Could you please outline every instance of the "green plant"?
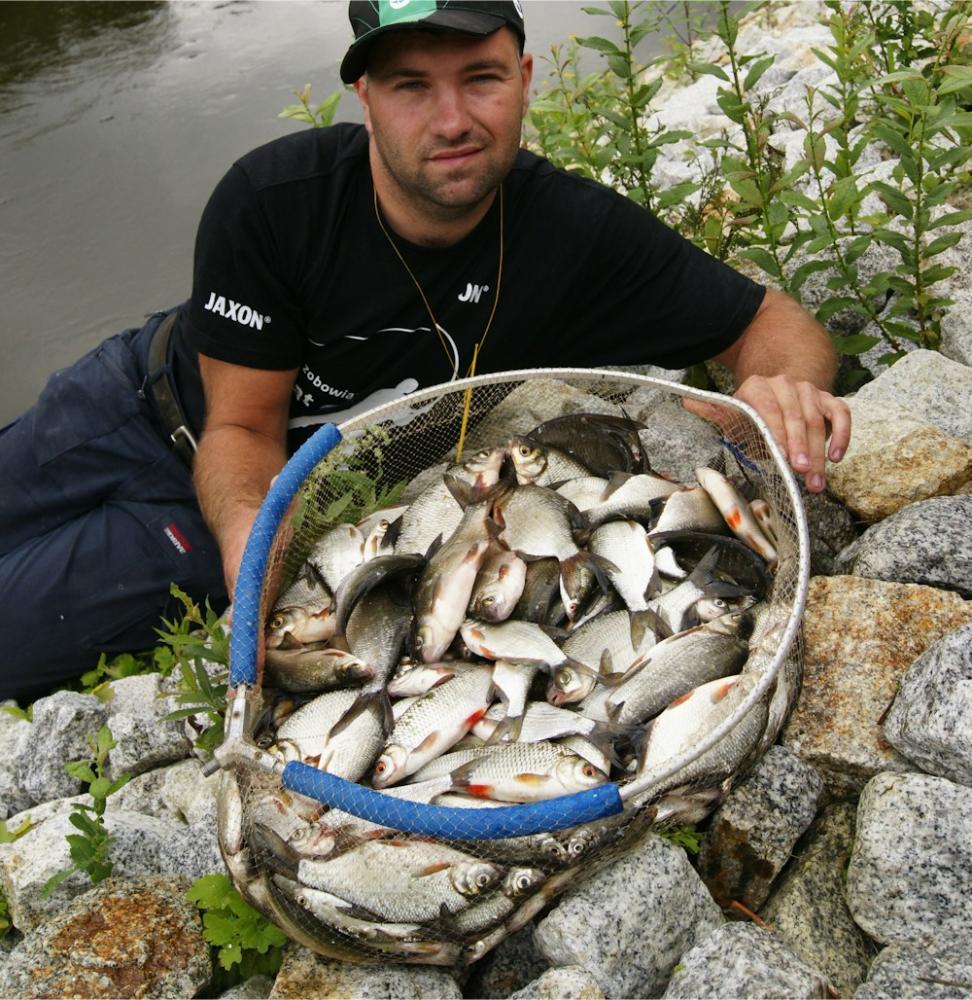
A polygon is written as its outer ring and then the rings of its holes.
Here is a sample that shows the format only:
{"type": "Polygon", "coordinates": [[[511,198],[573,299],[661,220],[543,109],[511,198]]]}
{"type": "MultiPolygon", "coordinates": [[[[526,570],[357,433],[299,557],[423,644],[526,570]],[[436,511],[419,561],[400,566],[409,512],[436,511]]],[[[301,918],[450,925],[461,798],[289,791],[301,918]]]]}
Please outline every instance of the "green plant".
{"type": "Polygon", "coordinates": [[[688,853],[694,855],[698,854],[701,848],[702,835],[695,830],[694,826],[688,825],[683,825],[664,828],[657,830],[659,835],[677,846],[681,847],[688,853]]]}
{"type": "Polygon", "coordinates": [[[12,928],[12,924],[9,918],[9,913],[8,904],[1,886],[0,887],[0,939],[6,936],[12,928]]]}
{"type": "Polygon", "coordinates": [[[197,715],[204,715],[212,722],[195,741],[196,747],[210,752],[223,742],[224,734],[224,720],[229,669],[229,635],[224,617],[215,613],[207,599],[203,610],[177,584],[171,584],[170,592],[182,603],[184,614],[177,622],[163,619],[164,629],[157,630],[163,644],[159,655],[172,661],[169,670],[178,667],[179,685],[174,697],[182,706],[165,716],[166,720],[178,720],[197,715]],[[218,667],[211,678],[207,663],[218,667]]]}
{"type": "Polygon", "coordinates": [[[104,813],[108,798],[127,783],[131,776],[126,773],[111,781],[105,773],[109,751],[117,746],[108,727],[104,724],[95,736],[88,736],[88,742],[93,755],[91,759],[65,763],[65,769],[70,775],[87,784],[92,804],[73,802],[69,821],[80,833],[67,835],[72,865],[49,878],[42,889],[43,894],[47,895],[63,881],[76,872],[86,872],[93,883],[97,884],[111,875],[114,863],[108,857],[111,839],[104,822],[104,813]]]}
{"type": "Polygon", "coordinates": [[[341,91],[333,92],[314,108],[311,104],[310,98],[311,92],[311,84],[307,83],[302,89],[293,91],[298,101],[285,107],[276,117],[291,119],[309,124],[317,128],[326,127],[332,123],[339,102],[342,95],[341,91]]]}
{"type": "Polygon", "coordinates": [[[16,719],[32,722],[33,708],[32,704],[24,708],[14,705],[0,706],[0,710],[16,719]]]}
{"type": "Polygon", "coordinates": [[[203,914],[204,937],[213,948],[217,966],[230,976],[223,975],[217,984],[220,992],[237,982],[258,974],[274,975],[279,969],[286,936],[241,898],[226,875],[208,875],[197,879],[187,891],[187,898],[198,905],[203,914]]]}

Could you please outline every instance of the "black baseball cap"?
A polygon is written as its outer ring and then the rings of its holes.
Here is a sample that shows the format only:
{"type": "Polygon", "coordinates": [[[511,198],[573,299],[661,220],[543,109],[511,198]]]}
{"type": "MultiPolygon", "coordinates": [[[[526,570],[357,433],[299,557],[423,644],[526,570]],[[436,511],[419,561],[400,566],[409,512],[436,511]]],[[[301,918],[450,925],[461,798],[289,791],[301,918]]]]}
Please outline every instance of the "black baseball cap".
{"type": "Polygon", "coordinates": [[[504,26],[510,26],[518,36],[522,47],[525,37],[523,13],[521,0],[411,0],[349,0],[349,18],[355,37],[342,62],[340,72],[342,81],[347,84],[353,83],[366,72],[369,50],[375,39],[395,29],[424,28],[486,37],[504,26]]]}

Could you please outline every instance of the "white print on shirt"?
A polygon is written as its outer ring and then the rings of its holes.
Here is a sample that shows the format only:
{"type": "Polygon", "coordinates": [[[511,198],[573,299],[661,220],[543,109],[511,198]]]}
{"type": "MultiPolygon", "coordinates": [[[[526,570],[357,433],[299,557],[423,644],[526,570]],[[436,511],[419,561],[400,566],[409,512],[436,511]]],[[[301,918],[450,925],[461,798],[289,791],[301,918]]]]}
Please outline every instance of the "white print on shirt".
{"type": "MultiPolygon", "coordinates": [[[[347,335],[343,338],[359,342],[364,342],[380,334],[398,334],[411,335],[420,333],[431,334],[431,328],[426,326],[416,328],[394,327],[381,328],[369,336],[347,335]]],[[[459,354],[457,344],[445,328],[437,324],[439,332],[446,343],[451,358],[452,368],[452,373],[448,380],[454,379],[458,376],[459,354]]],[[[308,337],[308,342],[316,347],[327,348],[328,344],[315,341],[308,337]]]]}
{"type": "Polygon", "coordinates": [[[254,311],[251,307],[211,292],[209,300],[204,306],[205,310],[215,313],[242,325],[257,330],[262,330],[264,323],[271,323],[271,317],[254,311]]]}
{"type": "MultiPolygon", "coordinates": [[[[324,414],[293,418],[287,423],[290,429],[311,427],[327,423],[339,424],[382,404],[399,399],[415,391],[419,386],[418,379],[406,378],[395,386],[376,390],[347,409],[329,412],[324,414]]],[[[396,423],[412,419],[416,411],[406,411],[402,416],[402,421],[392,421],[396,423]]],[[[427,405],[432,405],[436,400],[430,400],[427,405]]]]}
{"type": "Polygon", "coordinates": [[[489,291],[489,286],[485,285],[481,286],[477,284],[467,283],[466,290],[457,296],[458,300],[462,302],[467,302],[472,301],[474,304],[479,302],[482,295],[489,291]]]}
{"type": "MultiPolygon", "coordinates": [[[[306,365],[304,365],[302,371],[308,382],[326,394],[345,400],[353,400],[355,395],[351,390],[336,388],[323,381],[319,376],[306,365]]],[[[305,396],[305,401],[309,394],[308,392],[305,396]]]]}

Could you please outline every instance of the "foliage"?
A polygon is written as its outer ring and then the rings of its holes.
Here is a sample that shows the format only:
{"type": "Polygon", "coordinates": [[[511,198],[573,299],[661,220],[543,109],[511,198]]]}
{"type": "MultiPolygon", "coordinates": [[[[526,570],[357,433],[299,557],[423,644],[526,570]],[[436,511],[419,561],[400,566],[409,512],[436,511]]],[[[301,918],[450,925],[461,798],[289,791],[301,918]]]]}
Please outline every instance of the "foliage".
{"type": "Polygon", "coordinates": [[[166,720],[178,720],[197,715],[204,715],[211,723],[194,742],[196,747],[210,752],[222,743],[224,736],[224,720],[229,670],[229,634],[224,617],[216,614],[207,600],[204,610],[176,585],[172,583],[170,591],[183,605],[183,615],[177,622],[163,619],[164,629],[157,630],[164,646],[156,653],[170,657],[172,666],[178,668],[179,685],[174,697],[183,707],[168,714],[166,720]],[[217,668],[210,677],[210,668],[217,668]]]}
{"type": "Polygon", "coordinates": [[[292,91],[298,99],[297,103],[288,105],[278,114],[278,118],[287,118],[306,123],[318,128],[327,126],[332,123],[338,104],[342,95],[341,91],[333,92],[315,107],[311,106],[310,98],[311,92],[311,84],[307,83],[300,91],[292,91]]]}
{"type": "Polygon", "coordinates": [[[700,852],[702,835],[695,830],[694,826],[688,825],[676,826],[658,829],[657,832],[661,837],[682,848],[689,854],[695,855],[700,852]]]}
{"type": "Polygon", "coordinates": [[[241,898],[226,875],[207,875],[195,881],[186,894],[189,900],[196,903],[203,912],[204,937],[213,947],[218,965],[225,973],[233,972],[232,978],[223,976],[219,986],[221,990],[257,974],[275,975],[279,968],[286,936],[241,898]]]}
{"type": "Polygon", "coordinates": [[[0,710],[16,719],[33,722],[33,705],[28,705],[25,709],[15,705],[0,706],[0,710]]]}
{"type": "Polygon", "coordinates": [[[9,910],[7,901],[1,887],[0,888],[0,939],[6,936],[12,928],[12,924],[9,918],[9,910]]]}
{"type": "Polygon", "coordinates": [[[825,5],[831,42],[812,51],[833,74],[822,87],[807,87],[803,107],[781,107],[778,88],[767,87],[764,80],[777,61],[773,53],[740,49],[740,14],[725,0],[702,14],[714,20],[703,58],[697,45],[705,26],[677,3],[664,6],[614,0],[605,7],[584,8],[589,14],[614,17],[621,43],[594,36],[551,49],[551,78],[528,113],[529,145],[564,169],[609,183],[647,207],[710,254],[766,276],[799,300],[811,275],[817,274],[816,317],[834,330],[837,349],[857,365],[857,382],[871,377],[856,358],[883,343],[877,364],[891,364],[903,355],[906,341],[937,349],[941,339],[941,320],[951,302],[937,289],[955,270],[940,263],[940,256],[958,243],[972,210],[953,210],[949,203],[972,183],[972,1],[957,0],[921,9],[906,0],[866,0],[850,5],[830,0],[825,5]],[[706,140],[653,123],[664,77],[714,77],[726,127],[706,140]],[[660,147],[678,141],[694,178],[665,189],[654,176],[660,147]],[[668,28],[672,55],[647,71],[634,54],[640,38],[668,28]],[[805,131],[801,156],[780,149],[779,139],[795,129],[805,131]],[[595,51],[606,63],[596,72],[580,73],[580,50],[595,51]],[[863,165],[865,152],[896,161],[890,171],[863,165]]]}
{"type": "Polygon", "coordinates": [[[104,813],[108,797],[125,785],[132,777],[126,773],[111,781],[105,773],[109,753],[116,745],[108,726],[104,724],[95,736],[87,737],[93,755],[91,759],[65,763],[65,769],[68,774],[87,784],[93,804],[73,803],[69,821],[80,833],[67,835],[73,866],[62,870],[47,880],[42,891],[47,896],[57,885],[76,872],[86,872],[93,883],[97,884],[111,875],[114,866],[108,855],[111,839],[104,822],[104,813]]]}

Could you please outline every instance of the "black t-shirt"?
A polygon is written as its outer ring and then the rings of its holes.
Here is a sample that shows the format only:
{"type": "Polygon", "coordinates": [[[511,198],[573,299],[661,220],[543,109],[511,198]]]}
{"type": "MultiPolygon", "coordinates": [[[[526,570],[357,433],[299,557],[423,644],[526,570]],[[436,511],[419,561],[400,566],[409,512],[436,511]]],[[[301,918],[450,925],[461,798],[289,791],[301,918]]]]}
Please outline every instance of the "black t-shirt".
{"type": "Polygon", "coordinates": [[[675,369],[711,357],[730,345],[755,314],[765,290],[693,246],[628,199],[600,185],[569,174],[522,150],[503,186],[503,265],[497,301],[501,203],[498,197],[476,228],[461,242],[446,248],[419,247],[390,232],[425,294],[443,335],[437,338],[422,296],[376,220],[366,132],[361,125],[344,124],[325,129],[308,129],[266,144],[241,158],[220,181],[204,211],[197,236],[192,299],[182,310],[177,336],[177,372],[192,424],[201,426],[201,397],[193,389],[192,350],[234,364],[276,370],[299,368],[290,414],[294,445],[324,421],[338,422],[383,401],[466,374],[474,344],[481,338],[495,302],[495,315],[477,364],[478,373],[524,368],[651,363],[675,369]]]}

